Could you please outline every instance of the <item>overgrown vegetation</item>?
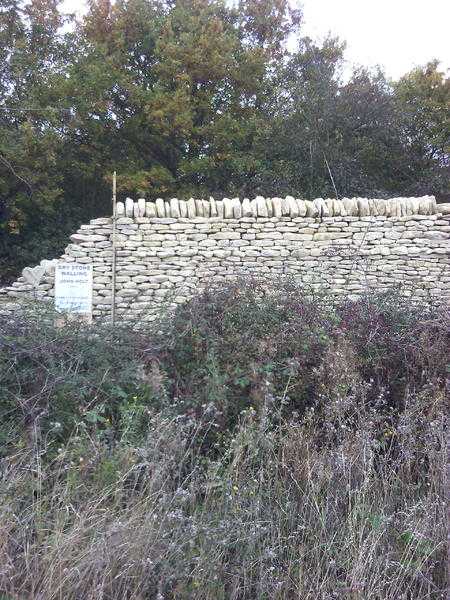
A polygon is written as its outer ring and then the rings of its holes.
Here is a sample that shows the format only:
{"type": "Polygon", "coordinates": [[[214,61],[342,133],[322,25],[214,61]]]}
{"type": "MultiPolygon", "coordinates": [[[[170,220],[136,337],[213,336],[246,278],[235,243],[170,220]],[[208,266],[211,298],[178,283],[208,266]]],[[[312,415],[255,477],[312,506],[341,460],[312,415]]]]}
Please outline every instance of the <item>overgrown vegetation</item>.
{"type": "Polygon", "coordinates": [[[46,315],[25,312],[0,320],[0,432],[1,436],[0,593],[10,599],[204,599],[419,600],[444,598],[446,587],[445,469],[446,383],[450,324],[448,314],[403,300],[393,292],[332,306],[326,296],[310,296],[291,282],[278,282],[269,294],[257,280],[210,288],[169,315],[136,331],[121,327],[70,325],[58,330],[46,315]]]}
{"type": "Polygon", "coordinates": [[[346,66],[343,42],[332,37],[318,44],[303,35],[301,11],[290,9],[288,0],[116,0],[90,0],[85,18],[77,20],[63,12],[59,0],[2,0],[0,7],[0,279],[14,276],[21,267],[60,253],[79,224],[111,213],[111,175],[118,170],[119,195],[156,197],[263,196],[335,197],[334,181],[339,196],[391,197],[397,195],[449,194],[450,114],[450,80],[434,61],[392,82],[379,70],[355,69],[346,80],[341,75],[346,66]]]}

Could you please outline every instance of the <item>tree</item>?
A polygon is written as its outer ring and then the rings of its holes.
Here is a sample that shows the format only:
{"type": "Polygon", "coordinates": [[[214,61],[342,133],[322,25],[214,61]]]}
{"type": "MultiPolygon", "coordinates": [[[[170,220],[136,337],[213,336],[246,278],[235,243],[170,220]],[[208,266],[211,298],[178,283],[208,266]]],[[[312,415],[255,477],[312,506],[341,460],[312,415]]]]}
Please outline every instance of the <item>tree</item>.
{"type": "Polygon", "coordinates": [[[423,67],[419,67],[402,77],[394,86],[398,109],[402,116],[403,129],[406,147],[409,155],[408,170],[408,189],[413,193],[421,193],[431,189],[438,195],[445,195],[450,193],[450,77],[446,77],[444,72],[439,71],[439,61],[432,61],[423,67]]]}

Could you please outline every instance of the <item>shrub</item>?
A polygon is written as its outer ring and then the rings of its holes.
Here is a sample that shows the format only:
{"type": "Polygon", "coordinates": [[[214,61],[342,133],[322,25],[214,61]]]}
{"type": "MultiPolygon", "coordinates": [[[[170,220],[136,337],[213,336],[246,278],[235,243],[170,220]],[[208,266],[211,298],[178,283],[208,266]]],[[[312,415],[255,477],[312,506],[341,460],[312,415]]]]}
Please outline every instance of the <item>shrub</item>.
{"type": "Polygon", "coordinates": [[[72,323],[62,329],[54,326],[53,314],[23,311],[12,318],[0,317],[0,421],[1,425],[0,592],[10,598],[141,600],[148,599],[364,599],[443,599],[446,587],[445,566],[446,358],[450,325],[447,314],[384,294],[335,305],[325,296],[312,295],[289,281],[275,283],[271,292],[258,281],[241,281],[226,286],[211,287],[169,315],[138,329],[72,323]]]}

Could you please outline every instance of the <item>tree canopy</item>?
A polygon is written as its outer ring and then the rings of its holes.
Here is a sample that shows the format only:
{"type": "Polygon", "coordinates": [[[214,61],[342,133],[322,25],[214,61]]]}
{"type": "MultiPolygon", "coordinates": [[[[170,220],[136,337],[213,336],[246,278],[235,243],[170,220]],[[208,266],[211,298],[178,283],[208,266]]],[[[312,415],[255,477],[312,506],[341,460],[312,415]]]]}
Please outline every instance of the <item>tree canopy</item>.
{"type": "Polygon", "coordinates": [[[405,75],[398,81],[389,81],[381,71],[358,69],[343,79],[345,45],[331,36],[320,45],[302,35],[302,13],[290,9],[288,0],[242,0],[233,6],[223,0],[116,0],[90,0],[88,13],[81,21],[62,13],[58,0],[0,0],[0,278],[13,274],[20,267],[63,250],[67,234],[84,220],[111,213],[111,173],[117,169],[120,195],[145,196],[273,195],[290,194],[303,197],[360,195],[379,197],[428,193],[450,194],[450,80],[434,61],[405,75]]]}

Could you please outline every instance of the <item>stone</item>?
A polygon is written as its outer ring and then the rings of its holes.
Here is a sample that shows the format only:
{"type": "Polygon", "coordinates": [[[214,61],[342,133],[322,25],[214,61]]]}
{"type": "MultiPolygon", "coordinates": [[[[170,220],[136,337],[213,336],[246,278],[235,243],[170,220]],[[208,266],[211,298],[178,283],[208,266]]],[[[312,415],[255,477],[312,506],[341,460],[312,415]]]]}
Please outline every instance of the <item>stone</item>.
{"type": "Polygon", "coordinates": [[[44,275],[53,275],[55,271],[55,268],[59,261],[56,259],[50,260],[44,259],[40,261],[40,267],[41,265],[44,269],[44,275]]]}
{"type": "Polygon", "coordinates": [[[273,216],[279,218],[283,216],[282,207],[282,199],[277,197],[271,199],[272,200],[273,216]]]}
{"type": "Polygon", "coordinates": [[[166,218],[170,218],[172,217],[170,209],[170,202],[168,201],[164,201],[164,213],[166,218]]]}
{"type": "Polygon", "coordinates": [[[294,197],[290,196],[286,196],[286,199],[288,203],[289,207],[289,213],[291,217],[291,218],[295,218],[299,216],[299,211],[297,203],[294,197]]]}
{"type": "Polygon", "coordinates": [[[202,217],[204,216],[204,209],[202,200],[198,199],[195,199],[196,215],[202,217]]]}
{"type": "Polygon", "coordinates": [[[358,209],[358,213],[360,217],[368,216],[370,215],[370,211],[369,204],[368,200],[365,198],[358,198],[357,201],[358,209]]]}
{"type": "Polygon", "coordinates": [[[233,213],[233,217],[239,220],[242,216],[242,206],[239,198],[234,198],[232,199],[233,213]]]}
{"type": "Polygon", "coordinates": [[[358,216],[359,212],[358,211],[358,205],[356,199],[343,198],[342,201],[344,205],[346,212],[348,216],[358,216]]]}
{"type": "Polygon", "coordinates": [[[321,213],[322,217],[329,217],[331,216],[329,208],[329,204],[323,199],[319,198],[319,200],[321,207],[321,213]]]}
{"type": "Polygon", "coordinates": [[[132,218],[134,215],[134,203],[132,199],[128,197],[125,200],[125,213],[126,217],[132,218]]]}
{"type": "Polygon", "coordinates": [[[324,202],[326,206],[327,210],[327,214],[326,212],[323,213],[325,217],[326,216],[334,216],[334,200],[332,199],[325,199],[324,202]]]}
{"type": "Polygon", "coordinates": [[[116,216],[121,216],[125,215],[125,206],[123,202],[116,202],[116,216]]]}
{"type": "Polygon", "coordinates": [[[225,198],[223,199],[224,213],[224,219],[232,219],[233,217],[233,203],[229,198],[225,198]]]}
{"type": "Polygon", "coordinates": [[[203,216],[207,218],[209,218],[211,215],[211,207],[209,201],[205,200],[202,200],[203,212],[203,216]]]}
{"type": "Polygon", "coordinates": [[[298,208],[298,213],[300,217],[304,217],[307,215],[306,202],[300,199],[296,199],[296,201],[298,208]]]}
{"type": "Polygon", "coordinates": [[[215,199],[212,197],[211,196],[209,200],[210,206],[210,214],[213,218],[218,216],[218,213],[215,199]]]}
{"type": "Polygon", "coordinates": [[[261,196],[257,196],[255,200],[256,200],[256,202],[257,216],[261,217],[266,218],[268,217],[267,205],[265,201],[265,198],[261,196]]]}
{"type": "Polygon", "coordinates": [[[196,203],[194,199],[192,198],[190,198],[187,203],[188,218],[195,218],[197,214],[196,207],[196,203]]]}
{"type": "Polygon", "coordinates": [[[318,217],[322,217],[323,215],[323,208],[322,199],[321,199],[318,198],[313,200],[313,204],[315,208],[315,211],[318,217]]]}
{"type": "Polygon", "coordinates": [[[251,217],[253,216],[253,212],[250,201],[248,198],[244,198],[242,204],[242,216],[245,217],[251,217]]]}
{"type": "Polygon", "coordinates": [[[159,218],[163,218],[167,215],[165,213],[165,209],[164,200],[161,198],[157,198],[155,203],[156,211],[156,216],[159,218]]]}
{"type": "Polygon", "coordinates": [[[281,199],[282,207],[282,216],[289,216],[290,212],[290,204],[288,198],[289,197],[286,197],[281,199]]]}
{"type": "Polygon", "coordinates": [[[25,267],[22,271],[22,275],[27,283],[31,284],[35,288],[37,287],[44,276],[46,272],[46,267],[42,265],[38,265],[32,268],[30,267],[25,267]]]}
{"type": "Polygon", "coordinates": [[[179,206],[180,218],[187,218],[188,216],[187,204],[186,201],[182,200],[179,200],[179,206]]]}
{"type": "Polygon", "coordinates": [[[318,215],[318,211],[316,205],[311,201],[307,200],[306,202],[305,200],[306,212],[306,216],[309,217],[317,217],[318,215]]]}
{"type": "Polygon", "coordinates": [[[265,198],[265,201],[267,209],[267,214],[269,218],[273,217],[274,213],[273,212],[273,207],[271,198],[265,198]]]}
{"type": "Polygon", "coordinates": [[[144,198],[139,198],[137,201],[137,216],[140,217],[144,217],[146,213],[146,202],[144,198]]]}
{"type": "Polygon", "coordinates": [[[224,206],[223,201],[217,201],[216,204],[217,211],[217,215],[219,219],[223,219],[224,217],[224,206]]]}
{"type": "Polygon", "coordinates": [[[180,218],[181,216],[179,205],[179,202],[177,198],[172,198],[170,201],[170,211],[171,217],[176,218],[180,218]]]}

